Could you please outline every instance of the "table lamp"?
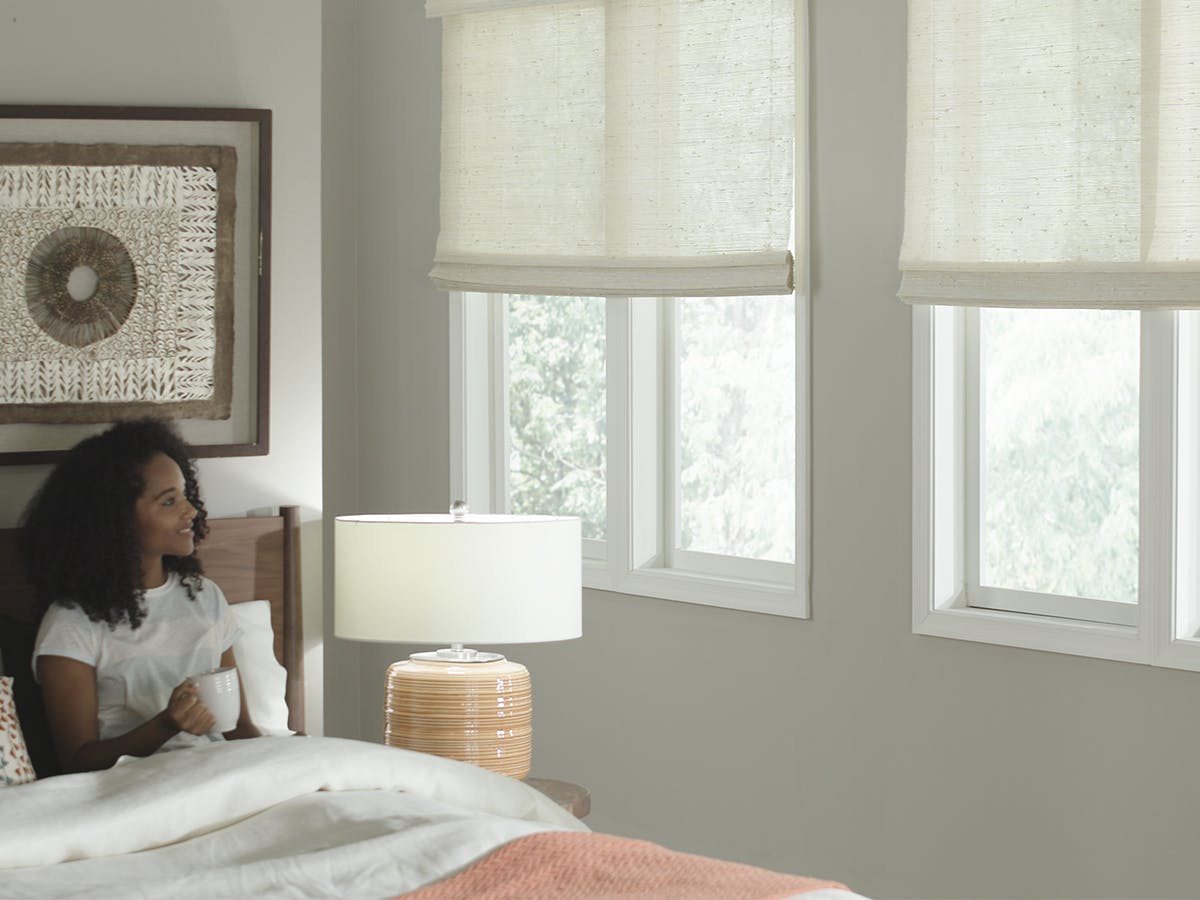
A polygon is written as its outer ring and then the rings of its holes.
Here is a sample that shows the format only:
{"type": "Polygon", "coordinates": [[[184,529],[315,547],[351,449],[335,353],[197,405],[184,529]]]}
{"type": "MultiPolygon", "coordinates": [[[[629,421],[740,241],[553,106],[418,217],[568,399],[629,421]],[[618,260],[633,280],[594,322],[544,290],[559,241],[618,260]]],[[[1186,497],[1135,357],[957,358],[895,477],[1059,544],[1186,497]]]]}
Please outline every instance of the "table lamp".
{"type": "Polygon", "coordinates": [[[449,644],[448,648],[414,654],[389,666],[385,688],[384,743],[470,762],[521,780],[529,773],[532,742],[532,702],[529,670],[501,655],[463,647],[468,643],[525,643],[569,639],[581,636],[581,531],[579,518],[525,515],[472,515],[458,502],[448,514],[367,515],[340,516],[335,519],[335,632],[338,637],[375,642],[449,644]]]}

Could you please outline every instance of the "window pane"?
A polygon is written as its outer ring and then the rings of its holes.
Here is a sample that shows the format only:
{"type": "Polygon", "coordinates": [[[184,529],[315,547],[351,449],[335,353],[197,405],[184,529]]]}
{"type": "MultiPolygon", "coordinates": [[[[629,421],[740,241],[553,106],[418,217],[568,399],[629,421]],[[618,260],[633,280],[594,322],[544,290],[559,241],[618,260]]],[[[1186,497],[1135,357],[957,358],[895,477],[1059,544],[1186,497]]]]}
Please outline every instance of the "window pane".
{"type": "Polygon", "coordinates": [[[1133,603],[1137,600],[1138,568],[1139,320],[1136,311],[980,310],[981,393],[983,397],[981,503],[982,511],[981,582],[995,587],[1133,603]]]}
{"type": "Polygon", "coordinates": [[[678,473],[677,500],[679,549],[790,563],[795,561],[795,298],[789,297],[697,298],[677,301],[678,399],[678,473]]]}
{"type": "Polygon", "coordinates": [[[509,472],[509,508],[512,513],[573,515],[581,517],[583,539],[604,540],[606,511],[606,467],[605,302],[602,298],[550,297],[511,295],[505,297],[507,333],[509,472]]]}

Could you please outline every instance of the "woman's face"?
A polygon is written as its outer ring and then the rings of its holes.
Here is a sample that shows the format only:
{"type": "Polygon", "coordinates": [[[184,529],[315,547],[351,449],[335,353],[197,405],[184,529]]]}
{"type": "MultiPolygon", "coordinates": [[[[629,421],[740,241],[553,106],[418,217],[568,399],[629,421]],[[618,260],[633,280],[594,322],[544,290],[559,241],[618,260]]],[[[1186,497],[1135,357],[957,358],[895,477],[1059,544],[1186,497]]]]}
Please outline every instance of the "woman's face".
{"type": "Polygon", "coordinates": [[[179,466],[166,454],[157,454],[144,465],[141,472],[146,486],[135,502],[135,520],[139,552],[145,559],[160,558],[165,555],[188,556],[194,551],[194,538],[192,525],[197,511],[185,497],[185,481],[179,466]]]}

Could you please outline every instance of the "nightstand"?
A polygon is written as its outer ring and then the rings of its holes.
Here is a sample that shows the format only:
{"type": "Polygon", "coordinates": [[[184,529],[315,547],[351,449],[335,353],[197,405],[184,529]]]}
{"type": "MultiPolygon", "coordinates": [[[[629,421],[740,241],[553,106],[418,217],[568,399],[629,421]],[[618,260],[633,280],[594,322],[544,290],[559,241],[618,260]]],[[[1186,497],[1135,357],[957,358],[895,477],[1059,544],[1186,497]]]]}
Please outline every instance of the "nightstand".
{"type": "Polygon", "coordinates": [[[542,793],[576,817],[582,819],[590,812],[590,792],[583,786],[569,782],[553,779],[526,777],[524,782],[542,793]]]}

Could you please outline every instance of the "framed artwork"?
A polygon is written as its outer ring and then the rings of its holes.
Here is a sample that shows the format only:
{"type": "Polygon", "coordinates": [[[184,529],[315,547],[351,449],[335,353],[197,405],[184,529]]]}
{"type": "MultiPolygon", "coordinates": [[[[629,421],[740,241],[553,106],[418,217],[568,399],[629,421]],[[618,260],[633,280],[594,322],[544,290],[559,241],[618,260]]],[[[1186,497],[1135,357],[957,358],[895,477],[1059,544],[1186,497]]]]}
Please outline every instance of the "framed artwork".
{"type": "Polygon", "coordinates": [[[198,457],[264,455],[269,449],[270,215],[271,111],[260,109],[0,105],[0,465],[52,462],[77,441],[120,420],[158,414],[173,419],[198,457]]]}

